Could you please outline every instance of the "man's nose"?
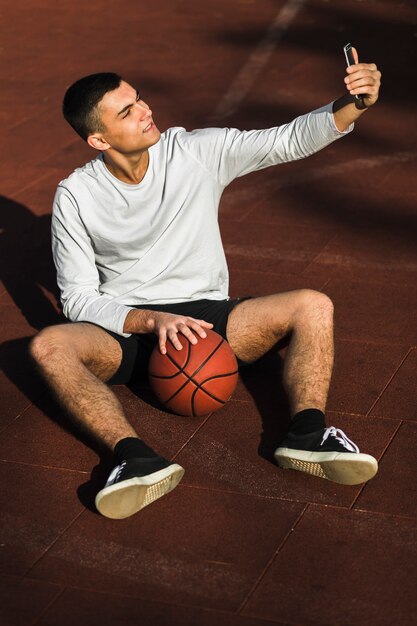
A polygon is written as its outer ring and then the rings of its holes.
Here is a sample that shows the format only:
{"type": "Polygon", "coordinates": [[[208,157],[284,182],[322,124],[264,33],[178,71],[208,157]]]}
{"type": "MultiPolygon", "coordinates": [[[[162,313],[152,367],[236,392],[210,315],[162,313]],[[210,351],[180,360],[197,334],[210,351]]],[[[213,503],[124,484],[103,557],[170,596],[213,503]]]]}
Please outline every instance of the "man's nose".
{"type": "Polygon", "coordinates": [[[148,105],[144,102],[139,100],[138,104],[140,113],[140,119],[145,119],[152,116],[152,111],[148,105]]]}

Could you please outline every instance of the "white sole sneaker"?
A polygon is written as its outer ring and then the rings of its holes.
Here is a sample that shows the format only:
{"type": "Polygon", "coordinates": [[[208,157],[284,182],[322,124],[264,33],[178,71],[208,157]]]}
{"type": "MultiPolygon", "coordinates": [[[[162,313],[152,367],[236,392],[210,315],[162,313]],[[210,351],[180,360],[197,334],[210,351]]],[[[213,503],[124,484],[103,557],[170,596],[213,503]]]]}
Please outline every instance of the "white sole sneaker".
{"type": "Polygon", "coordinates": [[[104,516],[113,519],[123,519],[136,513],[146,506],[173,490],[179,483],[184,474],[184,470],[179,464],[172,464],[167,467],[151,474],[141,477],[135,477],[113,484],[108,487],[104,487],[96,496],[95,503],[97,510],[104,516]]]}
{"type": "Polygon", "coordinates": [[[338,483],[348,485],[352,485],[364,483],[374,477],[378,470],[378,464],[375,458],[370,455],[360,453],[336,452],[315,452],[285,448],[278,448],[274,454],[275,459],[280,467],[287,469],[292,469],[300,471],[338,483]]]}

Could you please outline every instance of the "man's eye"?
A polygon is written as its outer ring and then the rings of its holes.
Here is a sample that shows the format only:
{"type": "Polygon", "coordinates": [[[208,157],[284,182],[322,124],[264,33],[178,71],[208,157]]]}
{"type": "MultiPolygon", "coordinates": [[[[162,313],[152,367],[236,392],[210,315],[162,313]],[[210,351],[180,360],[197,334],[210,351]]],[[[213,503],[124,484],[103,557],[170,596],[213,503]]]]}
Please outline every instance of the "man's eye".
{"type": "Polygon", "coordinates": [[[123,117],[124,120],[130,113],[130,108],[123,117]]]}

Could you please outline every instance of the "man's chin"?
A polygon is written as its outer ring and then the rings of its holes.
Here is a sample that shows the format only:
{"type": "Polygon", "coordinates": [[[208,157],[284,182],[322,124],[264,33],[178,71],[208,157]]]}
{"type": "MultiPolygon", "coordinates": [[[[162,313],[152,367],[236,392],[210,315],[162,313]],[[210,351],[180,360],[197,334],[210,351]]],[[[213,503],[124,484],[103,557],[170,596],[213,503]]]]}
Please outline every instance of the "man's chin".
{"type": "Polygon", "coordinates": [[[149,146],[156,145],[154,144],[158,143],[161,137],[161,133],[157,127],[155,125],[155,127],[149,135],[148,138],[149,146]]]}

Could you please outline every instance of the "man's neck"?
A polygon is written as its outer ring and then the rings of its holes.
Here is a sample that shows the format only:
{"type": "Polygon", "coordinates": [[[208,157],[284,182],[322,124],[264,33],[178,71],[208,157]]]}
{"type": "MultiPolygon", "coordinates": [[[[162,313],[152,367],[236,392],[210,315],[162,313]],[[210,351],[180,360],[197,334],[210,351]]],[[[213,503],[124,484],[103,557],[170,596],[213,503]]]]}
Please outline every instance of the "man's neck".
{"type": "Polygon", "coordinates": [[[139,184],[143,179],[147,171],[149,163],[149,153],[147,149],[141,153],[132,157],[127,157],[118,153],[111,153],[107,151],[103,153],[103,160],[105,165],[111,174],[123,182],[130,184],[139,184]]]}

